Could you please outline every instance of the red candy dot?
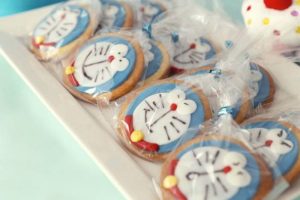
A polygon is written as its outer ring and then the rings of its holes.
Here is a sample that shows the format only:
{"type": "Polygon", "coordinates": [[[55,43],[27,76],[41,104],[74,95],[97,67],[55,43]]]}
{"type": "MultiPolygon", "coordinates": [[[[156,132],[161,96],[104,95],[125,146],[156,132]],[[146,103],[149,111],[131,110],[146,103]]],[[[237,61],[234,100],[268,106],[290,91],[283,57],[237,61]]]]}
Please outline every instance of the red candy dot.
{"type": "Polygon", "coordinates": [[[230,166],[227,166],[223,168],[223,172],[226,174],[230,172],[232,169],[230,166]]]}
{"type": "Polygon", "coordinates": [[[272,145],[273,141],[272,140],[268,140],[265,142],[265,146],[270,147],[272,145]]]}
{"type": "Polygon", "coordinates": [[[247,8],[247,11],[249,11],[253,8],[252,7],[250,4],[247,8]]]}
{"type": "Polygon", "coordinates": [[[190,49],[195,49],[196,48],[196,44],[194,43],[193,42],[190,46],[190,49]]]}
{"type": "Polygon", "coordinates": [[[264,2],[267,8],[278,10],[284,10],[288,8],[293,4],[293,0],[264,0],[264,2]]]}
{"type": "Polygon", "coordinates": [[[172,105],[171,103],[170,110],[175,111],[176,111],[177,107],[177,104],[173,103],[172,105]]]}

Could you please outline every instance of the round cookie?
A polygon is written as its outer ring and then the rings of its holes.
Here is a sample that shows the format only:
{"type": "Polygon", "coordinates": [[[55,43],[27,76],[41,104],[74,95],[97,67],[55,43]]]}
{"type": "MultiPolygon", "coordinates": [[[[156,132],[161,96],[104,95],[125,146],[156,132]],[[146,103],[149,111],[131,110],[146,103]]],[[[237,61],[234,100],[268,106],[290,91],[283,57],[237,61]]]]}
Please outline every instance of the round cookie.
{"type": "MultiPolygon", "coordinates": [[[[214,70],[214,66],[205,66],[195,69],[186,71],[185,75],[188,75],[185,81],[190,83],[191,84],[195,83],[200,85],[199,87],[203,90],[204,94],[208,97],[211,108],[213,113],[217,114],[220,110],[219,111],[218,105],[220,102],[219,96],[218,98],[215,89],[219,86],[215,86],[213,85],[218,84],[218,76],[215,75],[214,70]],[[200,80],[198,81],[194,82],[196,81],[194,80],[200,80]]],[[[232,117],[233,117],[236,122],[241,123],[247,116],[251,108],[251,103],[249,98],[250,98],[248,93],[245,88],[245,91],[243,95],[242,93],[242,98],[240,95],[229,97],[236,102],[232,105],[227,105],[232,107],[231,112],[232,117]]]]}
{"type": "Polygon", "coordinates": [[[215,200],[241,200],[259,200],[264,198],[272,188],[273,184],[272,175],[263,159],[250,150],[241,142],[235,139],[218,135],[210,135],[208,136],[200,136],[177,149],[164,164],[161,173],[161,183],[162,195],[164,200],[190,200],[194,199],[215,200]]]}
{"type": "Polygon", "coordinates": [[[248,133],[245,133],[245,137],[257,152],[266,160],[269,165],[273,170],[273,177],[276,178],[283,176],[286,181],[290,183],[296,180],[300,172],[300,156],[299,151],[300,133],[300,129],[292,124],[286,121],[282,120],[267,118],[259,118],[255,119],[249,120],[242,124],[242,127],[248,130],[248,133]]]}
{"type": "Polygon", "coordinates": [[[165,78],[169,75],[170,65],[170,60],[168,50],[164,47],[162,43],[159,42],[149,41],[145,48],[144,49],[145,67],[146,67],[144,75],[145,83],[149,83],[153,81],[165,78]]]}
{"type": "Polygon", "coordinates": [[[104,34],[91,40],[80,49],[73,62],[70,66],[66,67],[64,75],[64,84],[69,91],[75,96],[87,102],[94,103],[105,101],[105,102],[114,100],[124,95],[134,88],[143,75],[144,67],[144,62],[143,51],[138,43],[135,39],[115,33],[111,33],[109,34],[104,34]]]}
{"type": "Polygon", "coordinates": [[[269,72],[262,67],[254,63],[250,63],[251,76],[250,89],[250,95],[252,99],[252,103],[254,108],[256,108],[260,105],[267,107],[268,105],[269,107],[272,102],[275,94],[275,84],[269,72]]]}
{"type": "Polygon", "coordinates": [[[48,60],[54,58],[60,59],[65,56],[81,44],[90,37],[93,33],[93,28],[96,22],[93,21],[89,12],[83,7],[76,5],[72,5],[64,4],[57,7],[48,14],[45,18],[40,21],[34,29],[31,38],[31,49],[38,58],[42,60],[48,60]]]}
{"type": "Polygon", "coordinates": [[[291,47],[300,46],[300,26],[299,22],[300,12],[300,4],[299,0],[243,0],[242,12],[245,23],[249,31],[254,34],[260,33],[262,30],[264,34],[270,34],[275,40],[280,41],[281,44],[291,47]]]}
{"type": "Polygon", "coordinates": [[[161,14],[166,11],[166,7],[164,6],[160,3],[155,1],[147,0],[141,0],[141,7],[140,5],[139,11],[141,15],[142,24],[146,24],[151,23],[161,14]]]}
{"type": "Polygon", "coordinates": [[[130,5],[124,1],[113,0],[105,1],[107,0],[102,0],[103,5],[104,9],[104,19],[101,21],[99,29],[102,28],[118,28],[116,29],[123,28],[129,28],[133,26],[134,20],[134,15],[132,9],[130,5]]]}
{"type": "Polygon", "coordinates": [[[177,35],[177,36],[172,37],[172,39],[174,43],[174,51],[171,60],[171,69],[173,73],[179,73],[184,71],[185,70],[192,69],[198,67],[200,67],[203,63],[203,61],[208,60],[214,57],[215,56],[217,51],[210,41],[202,37],[193,39],[188,41],[184,39],[177,35]]]}
{"type": "Polygon", "coordinates": [[[178,143],[182,143],[194,137],[198,134],[199,127],[202,123],[211,118],[211,113],[208,101],[202,91],[192,86],[187,85],[180,81],[172,80],[166,80],[157,82],[152,85],[145,86],[133,92],[132,96],[129,96],[122,106],[118,118],[119,132],[128,148],[137,155],[148,160],[157,161],[164,160],[171,151],[177,147],[178,143]]]}

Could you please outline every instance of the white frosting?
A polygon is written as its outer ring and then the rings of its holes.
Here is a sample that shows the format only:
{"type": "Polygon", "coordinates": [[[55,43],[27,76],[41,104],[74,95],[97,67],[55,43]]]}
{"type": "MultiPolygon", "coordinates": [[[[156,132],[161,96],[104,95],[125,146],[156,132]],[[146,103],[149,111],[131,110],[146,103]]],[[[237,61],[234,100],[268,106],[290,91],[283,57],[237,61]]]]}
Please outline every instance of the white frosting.
{"type": "Polygon", "coordinates": [[[111,4],[107,4],[104,8],[104,17],[103,22],[102,22],[104,26],[108,27],[112,27],[115,20],[116,20],[116,16],[119,10],[117,6],[111,4]]]}
{"type": "Polygon", "coordinates": [[[263,0],[243,0],[242,12],[244,19],[245,23],[249,31],[253,34],[261,34],[262,32],[267,35],[271,35],[275,40],[279,40],[282,44],[290,46],[300,46],[300,30],[296,31],[300,26],[299,22],[300,12],[300,5],[298,0],[295,0],[292,5],[288,8],[284,10],[279,10],[267,8],[263,0]],[[296,2],[298,1],[298,6],[296,2]]]}
{"type": "Polygon", "coordinates": [[[142,45],[144,54],[144,58],[145,66],[148,66],[150,62],[154,59],[154,55],[151,51],[152,45],[150,42],[151,41],[143,41],[141,45],[142,45]]]}
{"type": "Polygon", "coordinates": [[[252,144],[253,148],[259,152],[268,162],[270,165],[274,165],[281,155],[283,155],[289,153],[293,148],[293,143],[289,140],[287,138],[287,134],[285,130],[281,129],[273,129],[255,128],[251,128],[253,129],[248,129],[248,133],[247,137],[248,141],[252,144]]]}
{"type": "Polygon", "coordinates": [[[250,77],[251,75],[250,80],[251,80],[250,85],[250,97],[252,98],[257,96],[260,88],[259,87],[259,82],[262,80],[263,76],[261,72],[257,69],[251,69],[250,72],[250,77]]]}
{"type": "Polygon", "coordinates": [[[128,52],[128,47],[123,44],[114,44],[107,42],[100,42],[91,44],[83,49],[78,55],[75,61],[74,68],[75,66],[75,76],[80,86],[91,87],[97,86],[103,84],[108,81],[112,79],[116,73],[120,71],[124,71],[129,65],[129,60],[125,57],[128,52]]]}
{"type": "Polygon", "coordinates": [[[197,200],[201,199],[208,200],[224,200],[229,199],[235,195],[241,188],[250,184],[251,178],[249,174],[245,169],[247,162],[246,158],[242,154],[217,147],[200,147],[186,153],[180,158],[175,170],[175,175],[178,179],[178,187],[188,200],[197,200]]]}
{"type": "Polygon", "coordinates": [[[196,64],[200,64],[205,60],[206,56],[206,55],[211,49],[211,48],[208,44],[204,43],[202,44],[199,38],[198,38],[191,40],[182,38],[177,42],[175,43],[173,59],[172,60],[172,64],[177,67],[181,67],[185,69],[194,68],[196,64]],[[195,45],[195,48],[191,48],[190,49],[191,45],[195,45]]]}
{"type": "Polygon", "coordinates": [[[196,111],[197,106],[195,102],[191,100],[185,99],[185,94],[183,91],[175,89],[169,93],[160,93],[152,95],[143,100],[137,107],[133,113],[133,126],[135,130],[143,131],[144,135],[144,140],[151,143],[155,143],[159,145],[167,144],[177,139],[187,132],[191,119],[191,114],[196,111]],[[172,104],[177,104],[177,109],[172,111],[171,112],[170,108],[172,104]],[[180,96],[176,95],[180,94],[180,96]]]}
{"type": "Polygon", "coordinates": [[[44,43],[56,43],[62,40],[72,32],[76,26],[78,22],[77,18],[80,13],[72,11],[67,7],[63,7],[58,9],[53,13],[54,14],[48,16],[35,30],[36,31],[32,34],[36,37],[38,36],[42,36],[45,38],[44,43]]]}
{"type": "Polygon", "coordinates": [[[156,7],[151,5],[152,4],[146,3],[142,6],[141,6],[140,10],[143,18],[143,22],[146,23],[151,22],[154,16],[158,14],[160,10],[156,7]]]}

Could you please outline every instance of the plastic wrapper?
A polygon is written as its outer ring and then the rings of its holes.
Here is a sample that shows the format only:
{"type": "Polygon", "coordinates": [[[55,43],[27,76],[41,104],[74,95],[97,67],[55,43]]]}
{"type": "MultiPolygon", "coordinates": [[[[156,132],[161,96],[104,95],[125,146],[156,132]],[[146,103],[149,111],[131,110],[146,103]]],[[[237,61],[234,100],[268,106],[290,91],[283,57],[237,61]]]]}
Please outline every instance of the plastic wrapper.
{"type": "Polygon", "coordinates": [[[76,54],[63,61],[64,71],[62,74],[64,74],[63,82],[67,89],[74,95],[80,99],[94,104],[99,103],[103,105],[107,105],[112,101],[122,97],[140,84],[146,83],[167,77],[169,70],[169,58],[167,50],[158,42],[153,41],[146,37],[142,31],[132,31],[122,31],[102,32],[90,40],[81,47],[76,54]]]}
{"type": "Polygon", "coordinates": [[[58,60],[63,58],[80,46],[83,43],[92,36],[99,22],[102,18],[102,12],[101,3],[97,0],[76,0],[61,4],[56,7],[40,21],[32,31],[29,38],[29,47],[39,60],[58,60]]]}
{"type": "Polygon", "coordinates": [[[159,41],[163,41],[168,48],[170,52],[172,69],[174,73],[181,72],[192,68],[199,67],[205,61],[214,58],[219,54],[231,47],[235,38],[239,36],[240,34],[239,28],[231,22],[224,19],[219,15],[212,13],[193,2],[187,2],[185,6],[179,7],[167,12],[156,21],[145,28],[151,38],[152,37],[159,41]]]}
{"type": "Polygon", "coordinates": [[[288,183],[280,173],[279,167],[275,164],[270,167],[265,159],[258,152],[246,138],[247,131],[237,126],[228,113],[222,115],[215,121],[208,121],[199,131],[199,136],[181,146],[172,152],[162,167],[160,181],[161,193],[159,194],[163,200],[179,199],[183,200],[204,199],[245,199],[249,200],[254,199],[274,199],[288,187],[288,183]]]}

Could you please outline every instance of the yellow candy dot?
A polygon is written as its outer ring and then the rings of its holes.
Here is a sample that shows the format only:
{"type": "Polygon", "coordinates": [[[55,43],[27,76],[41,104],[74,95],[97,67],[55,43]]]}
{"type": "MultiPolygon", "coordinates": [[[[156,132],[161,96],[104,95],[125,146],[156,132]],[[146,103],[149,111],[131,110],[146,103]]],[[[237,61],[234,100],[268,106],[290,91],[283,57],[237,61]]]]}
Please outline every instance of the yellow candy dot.
{"type": "Polygon", "coordinates": [[[299,26],[297,27],[296,28],[296,33],[300,34],[300,26],[299,26]]]}
{"type": "Polygon", "coordinates": [[[266,25],[268,25],[270,23],[270,19],[268,18],[264,18],[263,20],[263,24],[266,25]]]}
{"type": "Polygon", "coordinates": [[[248,19],[246,23],[249,25],[253,24],[252,23],[252,19],[248,19]]]}
{"type": "Polygon", "coordinates": [[[134,142],[139,142],[143,140],[144,136],[144,134],[140,131],[133,131],[130,137],[131,141],[134,142]]]}
{"type": "Polygon", "coordinates": [[[39,44],[43,43],[45,39],[44,36],[39,36],[35,37],[35,41],[38,45],[39,44]]]}
{"type": "Polygon", "coordinates": [[[65,73],[67,75],[69,75],[74,73],[75,72],[75,68],[72,66],[68,66],[67,68],[66,66],[65,73]]]}
{"type": "Polygon", "coordinates": [[[163,186],[165,189],[169,189],[177,185],[178,182],[176,177],[174,176],[169,175],[169,176],[166,177],[163,181],[163,186]]]}

